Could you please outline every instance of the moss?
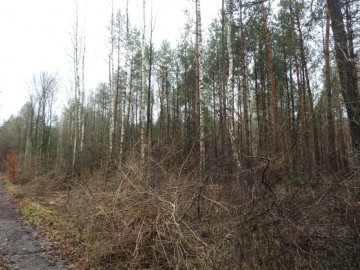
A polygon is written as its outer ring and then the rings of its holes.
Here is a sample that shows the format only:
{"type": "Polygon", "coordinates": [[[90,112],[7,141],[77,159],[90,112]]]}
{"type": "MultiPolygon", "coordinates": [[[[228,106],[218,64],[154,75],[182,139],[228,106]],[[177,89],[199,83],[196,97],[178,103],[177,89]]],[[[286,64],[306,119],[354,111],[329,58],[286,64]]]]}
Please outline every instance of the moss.
{"type": "Polygon", "coordinates": [[[60,227],[62,223],[58,214],[56,211],[47,209],[41,205],[32,201],[26,198],[23,202],[22,213],[25,218],[35,225],[42,228],[52,226],[50,227],[58,228],[60,227]]]}
{"type": "Polygon", "coordinates": [[[59,223],[59,218],[57,212],[52,210],[47,209],[41,205],[32,201],[31,199],[25,198],[25,194],[22,186],[16,185],[9,181],[5,181],[6,192],[9,196],[17,201],[21,207],[21,212],[24,217],[33,224],[37,226],[51,224],[59,223]]]}

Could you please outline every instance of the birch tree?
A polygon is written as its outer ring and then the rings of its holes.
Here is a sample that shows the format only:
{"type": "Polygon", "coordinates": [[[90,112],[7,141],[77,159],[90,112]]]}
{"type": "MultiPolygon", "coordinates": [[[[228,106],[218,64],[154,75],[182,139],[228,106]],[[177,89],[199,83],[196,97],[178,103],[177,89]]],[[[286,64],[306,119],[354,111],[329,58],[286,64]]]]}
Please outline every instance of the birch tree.
{"type": "Polygon", "coordinates": [[[109,40],[110,44],[110,50],[108,58],[109,58],[109,72],[108,77],[109,75],[109,83],[110,97],[112,100],[112,107],[110,113],[110,118],[109,141],[109,162],[112,163],[113,155],[113,150],[115,142],[115,133],[116,119],[117,103],[115,89],[114,84],[115,84],[113,76],[114,76],[114,59],[115,41],[116,37],[115,36],[114,30],[115,26],[114,15],[114,4],[112,0],[111,7],[111,17],[109,30],[110,34],[109,40]]]}
{"type": "Polygon", "coordinates": [[[123,157],[124,146],[125,138],[126,108],[126,102],[127,96],[130,91],[131,83],[131,74],[132,70],[130,56],[130,43],[129,14],[128,10],[129,4],[129,0],[127,0],[126,9],[126,17],[125,50],[125,68],[126,74],[125,89],[124,87],[121,93],[121,101],[120,132],[120,141],[119,152],[120,164],[123,157]]]}
{"type": "Polygon", "coordinates": [[[231,143],[231,147],[233,158],[236,164],[237,169],[240,170],[241,168],[241,163],[238,152],[235,142],[235,131],[234,108],[234,72],[233,74],[234,68],[234,59],[232,45],[232,26],[233,22],[232,5],[232,0],[227,0],[227,41],[227,47],[229,62],[229,66],[227,86],[228,89],[227,94],[227,109],[226,109],[228,121],[228,130],[230,138],[231,143]]]}
{"type": "Polygon", "coordinates": [[[146,98],[145,79],[146,79],[145,74],[145,42],[146,20],[145,11],[146,4],[146,0],[143,0],[143,26],[142,33],[141,54],[141,83],[140,104],[140,139],[141,155],[141,159],[143,163],[145,159],[145,151],[146,147],[145,136],[145,115],[146,117],[145,111],[146,103],[145,96],[146,98]]]}
{"type": "Polygon", "coordinates": [[[202,41],[201,18],[201,9],[200,0],[196,0],[196,93],[197,111],[199,119],[199,145],[200,167],[200,171],[203,171],[205,167],[206,152],[205,147],[205,128],[204,115],[205,111],[204,98],[203,70],[202,57],[202,41]]]}
{"type": "Polygon", "coordinates": [[[116,168],[116,160],[117,144],[118,132],[119,110],[121,114],[122,96],[120,93],[120,54],[121,44],[122,22],[122,17],[120,11],[117,12],[115,21],[115,16],[112,3],[111,21],[110,28],[110,42],[109,65],[109,82],[110,96],[112,104],[110,114],[109,143],[109,170],[112,171],[116,168]],[[116,51],[116,61],[115,58],[115,49],[116,51]]]}
{"type": "Polygon", "coordinates": [[[83,115],[83,111],[82,107],[84,102],[85,96],[84,90],[85,86],[84,84],[85,78],[85,34],[81,38],[79,31],[79,4],[80,3],[76,2],[75,24],[73,27],[72,45],[73,53],[72,58],[73,62],[74,90],[73,113],[73,150],[72,165],[73,169],[74,169],[78,154],[83,149],[84,129],[83,115]]]}

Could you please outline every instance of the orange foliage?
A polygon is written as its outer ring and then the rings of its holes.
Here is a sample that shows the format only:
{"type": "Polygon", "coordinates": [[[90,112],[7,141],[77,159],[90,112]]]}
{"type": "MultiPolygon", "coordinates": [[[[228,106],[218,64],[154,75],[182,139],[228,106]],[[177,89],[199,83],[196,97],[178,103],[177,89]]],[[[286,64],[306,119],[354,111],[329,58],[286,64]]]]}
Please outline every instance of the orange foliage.
{"type": "Polygon", "coordinates": [[[9,171],[9,175],[12,180],[14,180],[16,176],[17,170],[18,158],[17,154],[13,151],[8,155],[7,160],[7,166],[9,171]]]}

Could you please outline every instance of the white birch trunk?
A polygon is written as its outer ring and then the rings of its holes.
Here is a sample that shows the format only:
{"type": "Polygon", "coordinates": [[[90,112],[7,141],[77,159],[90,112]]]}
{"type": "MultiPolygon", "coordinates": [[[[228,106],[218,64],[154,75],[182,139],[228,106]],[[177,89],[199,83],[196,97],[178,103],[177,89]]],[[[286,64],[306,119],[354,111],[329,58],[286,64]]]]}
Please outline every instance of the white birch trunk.
{"type": "Polygon", "coordinates": [[[205,111],[204,98],[203,73],[202,56],[202,42],[201,19],[201,11],[200,0],[197,0],[196,13],[197,30],[196,37],[197,44],[198,62],[198,73],[199,79],[198,77],[199,89],[199,117],[200,135],[199,142],[200,148],[199,146],[200,162],[200,170],[203,171],[205,167],[205,159],[206,155],[205,142],[205,128],[204,115],[205,111]]]}
{"type": "MultiPolygon", "coordinates": [[[[130,61],[129,49],[127,49],[126,54],[126,68],[127,72],[126,79],[126,87],[122,92],[122,109],[121,120],[120,141],[120,149],[119,155],[120,153],[120,159],[122,158],[124,150],[125,137],[126,117],[126,102],[127,96],[130,91],[131,83],[131,75],[132,69],[130,61]]],[[[127,47],[129,47],[128,45],[127,43],[127,47]]]]}
{"type": "Polygon", "coordinates": [[[72,165],[74,168],[75,164],[77,155],[78,133],[78,118],[79,104],[78,100],[79,82],[79,61],[78,57],[79,53],[78,34],[78,5],[77,3],[76,10],[76,17],[74,39],[74,45],[73,43],[74,49],[74,56],[73,54],[74,60],[73,58],[74,64],[74,75],[75,83],[74,88],[75,86],[74,92],[75,96],[74,97],[74,113],[73,118],[74,126],[73,147],[73,156],[72,165]]]}
{"type": "Polygon", "coordinates": [[[234,74],[233,76],[234,63],[232,45],[232,26],[233,22],[232,11],[231,0],[227,0],[227,46],[229,61],[229,66],[227,86],[228,89],[227,94],[227,106],[226,110],[228,119],[228,130],[230,138],[232,154],[238,170],[241,168],[241,164],[237,148],[235,142],[235,132],[234,109],[234,74]]]}
{"type": "Polygon", "coordinates": [[[140,139],[141,155],[141,159],[143,163],[145,159],[145,150],[146,146],[145,139],[145,105],[146,107],[145,100],[146,93],[145,84],[145,33],[146,29],[145,12],[145,8],[146,0],[143,0],[143,23],[142,44],[142,62],[141,60],[142,71],[141,75],[142,81],[140,99],[140,139]]]}
{"type": "Polygon", "coordinates": [[[112,105],[110,111],[110,118],[109,137],[109,157],[112,155],[114,142],[115,118],[115,114],[116,100],[114,92],[113,80],[114,70],[114,19],[113,0],[112,3],[111,19],[110,32],[110,45],[111,45],[109,57],[109,86],[111,102],[112,105]]]}
{"type": "Polygon", "coordinates": [[[78,136],[78,109],[79,105],[78,98],[77,83],[78,80],[76,76],[77,70],[76,66],[75,69],[75,94],[74,101],[73,120],[73,125],[74,123],[73,132],[73,155],[72,165],[74,168],[77,156],[77,152],[78,136]]]}
{"type": "Polygon", "coordinates": [[[79,150],[82,151],[83,146],[84,130],[83,111],[82,109],[85,96],[84,84],[85,56],[85,37],[82,41],[79,34],[79,22],[78,7],[79,3],[76,3],[76,18],[74,30],[73,43],[73,47],[74,53],[73,57],[74,71],[74,101],[73,120],[74,124],[73,135],[73,154],[72,165],[74,169],[79,150]],[[81,73],[81,79],[80,76],[80,71],[81,73]]]}
{"type": "Polygon", "coordinates": [[[85,94],[84,87],[81,94],[80,112],[79,122],[80,124],[80,152],[82,152],[84,147],[85,128],[84,104],[85,104],[85,94]]]}
{"type": "Polygon", "coordinates": [[[127,95],[130,91],[131,75],[132,70],[130,60],[130,46],[129,25],[129,20],[128,7],[129,1],[127,0],[126,13],[126,39],[125,43],[126,49],[125,62],[126,76],[125,89],[122,91],[121,96],[121,104],[122,102],[121,109],[121,117],[120,138],[120,145],[119,150],[120,162],[121,162],[123,155],[124,149],[126,120],[126,101],[127,95]]]}

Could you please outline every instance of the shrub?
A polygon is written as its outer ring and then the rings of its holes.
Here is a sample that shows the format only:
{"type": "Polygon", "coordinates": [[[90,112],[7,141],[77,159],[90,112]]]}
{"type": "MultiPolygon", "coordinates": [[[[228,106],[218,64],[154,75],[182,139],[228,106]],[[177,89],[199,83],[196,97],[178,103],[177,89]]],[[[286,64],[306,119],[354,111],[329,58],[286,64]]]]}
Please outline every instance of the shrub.
{"type": "Polygon", "coordinates": [[[6,162],[9,173],[9,176],[12,181],[14,181],[17,174],[18,162],[18,157],[16,153],[17,152],[12,151],[7,157],[7,161],[6,162]]]}

